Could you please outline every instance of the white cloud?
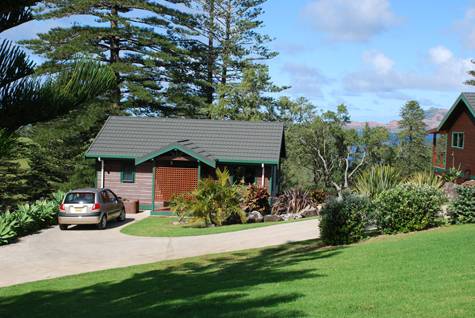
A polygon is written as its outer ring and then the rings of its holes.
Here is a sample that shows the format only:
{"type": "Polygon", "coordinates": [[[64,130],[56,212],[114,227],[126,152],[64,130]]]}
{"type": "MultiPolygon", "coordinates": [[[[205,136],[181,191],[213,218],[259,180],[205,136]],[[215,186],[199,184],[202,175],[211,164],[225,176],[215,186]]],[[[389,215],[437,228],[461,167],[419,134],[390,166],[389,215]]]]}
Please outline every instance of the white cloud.
{"type": "Polygon", "coordinates": [[[386,74],[390,72],[393,68],[394,64],[394,61],[382,53],[374,51],[368,51],[363,54],[363,60],[374,68],[375,72],[382,74],[386,74]]]}
{"type": "Polygon", "coordinates": [[[319,70],[313,67],[304,64],[294,63],[287,63],[283,65],[282,70],[289,75],[292,85],[291,92],[309,97],[322,97],[322,86],[329,83],[330,81],[327,77],[322,74],[319,70]]]}
{"type": "Polygon", "coordinates": [[[429,55],[433,63],[438,64],[443,64],[448,62],[453,59],[453,54],[450,50],[443,46],[436,46],[438,47],[431,48],[429,51],[429,55]]]}
{"type": "Polygon", "coordinates": [[[314,27],[319,31],[326,33],[330,40],[339,41],[367,41],[373,36],[386,30],[397,23],[399,19],[395,15],[392,11],[388,0],[313,0],[304,9],[303,14],[314,27]]]}
{"type": "Polygon", "coordinates": [[[462,90],[467,87],[463,84],[468,78],[467,71],[473,68],[473,64],[467,59],[457,57],[448,49],[442,46],[438,46],[428,50],[427,68],[431,70],[424,72],[418,70],[414,71],[399,71],[394,66],[394,62],[382,53],[374,52],[367,52],[363,54],[363,61],[369,65],[358,71],[347,74],[343,79],[343,85],[349,94],[369,92],[380,94],[401,93],[401,90],[430,90],[437,91],[462,90]]]}

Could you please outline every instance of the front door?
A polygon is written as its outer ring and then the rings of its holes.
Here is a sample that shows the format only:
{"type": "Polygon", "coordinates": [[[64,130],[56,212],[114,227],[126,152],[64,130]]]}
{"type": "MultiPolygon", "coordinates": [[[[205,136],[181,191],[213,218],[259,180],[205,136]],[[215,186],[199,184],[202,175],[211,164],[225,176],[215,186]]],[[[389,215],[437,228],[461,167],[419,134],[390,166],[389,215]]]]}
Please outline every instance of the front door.
{"type": "Polygon", "coordinates": [[[155,202],[162,203],[166,203],[170,201],[174,195],[192,191],[197,187],[198,179],[198,167],[184,165],[170,166],[163,166],[157,165],[155,172],[155,202]]]}

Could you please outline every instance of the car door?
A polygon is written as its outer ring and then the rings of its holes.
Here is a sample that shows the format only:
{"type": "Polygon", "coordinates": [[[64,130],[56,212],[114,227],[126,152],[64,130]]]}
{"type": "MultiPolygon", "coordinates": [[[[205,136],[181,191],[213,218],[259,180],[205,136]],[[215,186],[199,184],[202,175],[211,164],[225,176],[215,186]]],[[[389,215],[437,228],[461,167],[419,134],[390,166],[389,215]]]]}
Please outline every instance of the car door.
{"type": "Polygon", "coordinates": [[[111,216],[116,217],[118,217],[120,213],[121,209],[118,198],[116,196],[113,192],[109,190],[105,190],[109,199],[110,203],[110,212],[111,216]]]}
{"type": "Polygon", "coordinates": [[[101,210],[107,215],[107,219],[110,219],[111,217],[111,203],[106,191],[104,190],[100,192],[100,194],[102,203],[101,204],[101,210]]]}

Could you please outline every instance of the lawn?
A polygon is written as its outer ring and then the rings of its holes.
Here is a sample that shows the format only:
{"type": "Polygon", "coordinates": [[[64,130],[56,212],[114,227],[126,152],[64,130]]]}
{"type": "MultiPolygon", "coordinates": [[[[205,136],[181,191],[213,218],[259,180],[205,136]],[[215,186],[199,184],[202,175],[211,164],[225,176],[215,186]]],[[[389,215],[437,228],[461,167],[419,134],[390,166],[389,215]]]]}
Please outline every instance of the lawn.
{"type": "Polygon", "coordinates": [[[85,274],[31,283],[0,289],[0,317],[194,317],[431,317],[473,317],[475,310],[475,225],[464,225],[396,236],[375,238],[363,243],[334,249],[322,248],[317,240],[277,247],[157,263],[85,274]]]}
{"type": "MultiPolygon", "coordinates": [[[[177,225],[172,223],[177,221],[177,218],[158,217],[152,216],[129,225],[122,229],[121,232],[129,235],[151,237],[169,237],[192,236],[215,234],[238,231],[262,227],[286,223],[288,222],[267,222],[229,225],[217,227],[203,227],[203,224],[197,224],[199,223],[184,225],[177,225]]],[[[313,218],[306,218],[300,220],[308,220],[313,218]]]]}

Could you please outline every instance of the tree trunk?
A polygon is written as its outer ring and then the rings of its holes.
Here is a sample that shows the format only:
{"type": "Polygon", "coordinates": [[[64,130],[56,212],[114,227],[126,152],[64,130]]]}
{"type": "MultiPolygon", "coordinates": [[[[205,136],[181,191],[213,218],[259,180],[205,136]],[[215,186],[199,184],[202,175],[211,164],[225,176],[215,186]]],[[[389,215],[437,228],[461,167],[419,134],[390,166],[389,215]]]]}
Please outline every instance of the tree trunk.
{"type": "Polygon", "coordinates": [[[228,71],[230,56],[230,45],[231,29],[232,9],[232,5],[231,0],[227,0],[227,4],[225,16],[225,38],[223,44],[223,61],[222,70],[221,83],[226,86],[227,81],[228,71]]]}
{"type": "MultiPolygon", "coordinates": [[[[119,44],[120,44],[118,36],[113,32],[110,38],[110,64],[118,63],[120,60],[120,49],[119,44]]],[[[112,94],[113,109],[118,109],[120,104],[121,97],[120,82],[120,72],[115,72],[117,82],[117,86],[113,89],[112,94]]],[[[114,4],[111,8],[111,16],[114,17],[110,22],[111,30],[117,30],[118,26],[118,6],[114,4]]]]}
{"type": "Polygon", "coordinates": [[[212,104],[214,99],[214,68],[215,60],[214,43],[215,21],[215,0],[209,0],[209,15],[208,36],[207,69],[207,79],[208,85],[206,94],[208,104],[212,104]]]}

